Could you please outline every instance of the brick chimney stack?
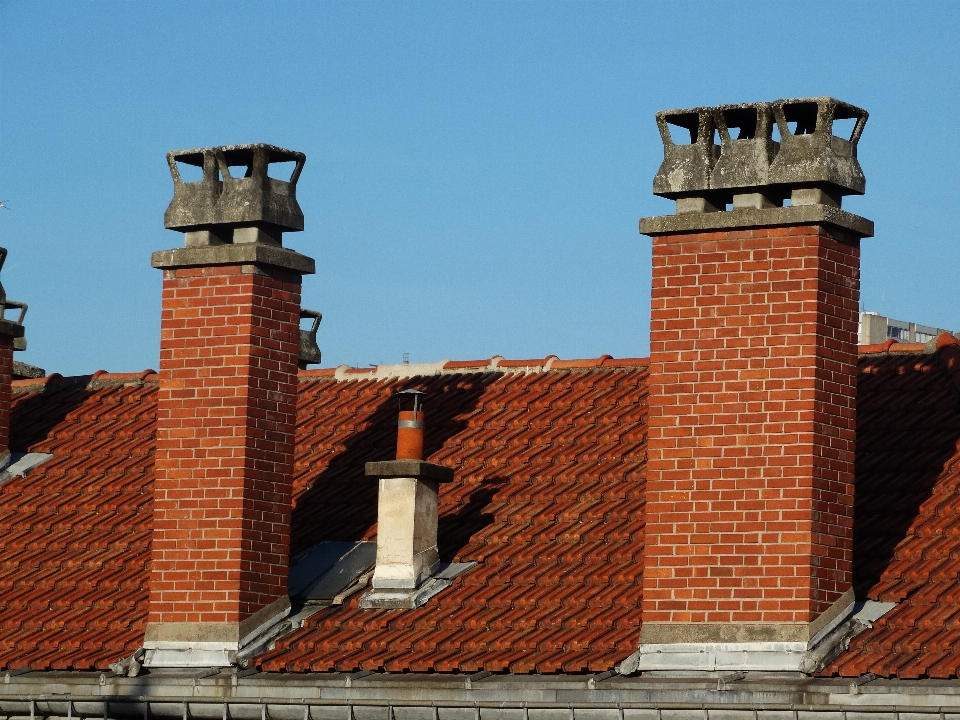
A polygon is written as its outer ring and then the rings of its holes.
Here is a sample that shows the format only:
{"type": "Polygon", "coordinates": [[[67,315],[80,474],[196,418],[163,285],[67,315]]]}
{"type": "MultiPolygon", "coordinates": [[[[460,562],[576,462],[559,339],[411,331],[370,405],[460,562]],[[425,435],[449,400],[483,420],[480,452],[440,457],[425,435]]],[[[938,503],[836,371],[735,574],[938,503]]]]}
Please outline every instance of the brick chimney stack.
{"type": "MultiPolygon", "coordinates": [[[[26,309],[25,304],[8,301],[2,286],[0,284],[0,470],[8,464],[11,458],[10,443],[10,433],[12,393],[11,386],[13,375],[13,350],[25,348],[24,329],[22,322],[26,309]],[[4,318],[5,309],[14,307],[21,308],[20,319],[16,322],[4,318]]],[[[6,248],[0,248],[0,268],[1,270],[8,252],[6,248]]]]}
{"type": "Polygon", "coordinates": [[[841,209],[842,196],[864,193],[866,183],[855,153],[868,113],[831,97],[659,112],[656,117],[664,143],[664,161],[654,180],[654,194],[676,201],[676,214],[643,219],[639,228],[653,239],[653,265],[645,563],[639,669],[708,670],[806,670],[818,642],[852,609],[852,551],[856,376],[860,238],[873,236],[873,223],[841,209]],[[853,120],[848,137],[834,134],[835,120],[853,120]]]}
{"type": "Polygon", "coordinates": [[[232,662],[247,640],[289,611],[287,585],[298,361],[301,279],[315,271],[314,260],[282,246],[282,232],[303,230],[303,216],[296,200],[296,184],[306,156],[264,144],[190,150],[168,154],[175,195],[165,215],[165,227],[185,233],[185,247],[153,253],[152,266],[164,270],[149,621],[145,636],[147,666],[225,666],[232,662]],[[270,164],[293,161],[296,166],[288,182],[269,176],[270,164]],[[198,182],[183,182],[177,163],[202,167],[204,176],[198,182]]]}

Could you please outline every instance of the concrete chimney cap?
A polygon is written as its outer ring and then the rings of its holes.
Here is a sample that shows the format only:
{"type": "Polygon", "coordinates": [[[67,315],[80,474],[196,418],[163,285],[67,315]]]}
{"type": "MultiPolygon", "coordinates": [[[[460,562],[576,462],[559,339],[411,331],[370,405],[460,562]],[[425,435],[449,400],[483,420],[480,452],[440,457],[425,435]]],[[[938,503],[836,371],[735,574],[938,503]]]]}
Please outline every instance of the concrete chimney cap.
{"type": "Polygon", "coordinates": [[[794,188],[819,187],[832,195],[863,194],[866,181],[855,155],[868,116],[866,110],[834,98],[825,96],[658,111],[656,119],[664,147],[664,159],[654,179],[654,194],[672,199],[703,198],[712,208],[721,209],[732,201],[733,189],[762,192],[776,203],[790,196],[794,188]],[[856,123],[849,137],[833,135],[834,120],[855,119],[856,123]],[[689,140],[672,134],[670,125],[690,134],[689,140]],[[779,141],[773,138],[774,122],[779,132],[779,141]],[[730,128],[739,129],[737,137],[732,136],[730,128]]]}
{"type": "MultiPolygon", "coordinates": [[[[800,116],[806,112],[805,108],[816,109],[816,120],[818,125],[823,121],[825,130],[832,131],[832,121],[838,119],[855,119],[857,122],[849,140],[855,143],[859,140],[869,115],[866,110],[852,104],[827,96],[784,99],[773,101],[771,105],[776,116],[778,125],[782,120],[784,124],[780,127],[781,133],[796,134],[787,127],[787,122],[797,122],[800,116]]],[[[809,129],[806,134],[812,134],[815,129],[809,129]]]]}
{"type": "Polygon", "coordinates": [[[322,319],[322,313],[305,308],[300,308],[300,320],[309,318],[313,320],[310,328],[301,328],[299,332],[299,342],[298,363],[299,369],[306,369],[309,364],[317,364],[321,362],[322,355],[317,342],[317,332],[322,319]]]}
{"type": "Polygon", "coordinates": [[[223,226],[218,233],[230,238],[227,229],[254,225],[274,228],[278,231],[302,231],[304,226],[303,214],[296,200],[296,186],[306,160],[305,154],[264,143],[256,143],[171,151],[166,157],[170,173],[174,183],[174,196],[164,215],[164,227],[186,232],[223,226]],[[271,177],[268,172],[269,165],[282,162],[296,163],[288,180],[271,177]],[[177,163],[203,168],[202,178],[194,182],[184,181],[177,163]]]}
{"type": "Polygon", "coordinates": [[[223,158],[228,165],[236,165],[245,164],[253,159],[254,151],[266,151],[266,163],[286,162],[293,161],[298,163],[296,170],[296,179],[291,178],[291,182],[295,184],[306,158],[304,153],[290,150],[266,143],[252,143],[169,151],[167,155],[168,161],[178,161],[189,165],[204,168],[204,158],[210,155],[223,158]]]}

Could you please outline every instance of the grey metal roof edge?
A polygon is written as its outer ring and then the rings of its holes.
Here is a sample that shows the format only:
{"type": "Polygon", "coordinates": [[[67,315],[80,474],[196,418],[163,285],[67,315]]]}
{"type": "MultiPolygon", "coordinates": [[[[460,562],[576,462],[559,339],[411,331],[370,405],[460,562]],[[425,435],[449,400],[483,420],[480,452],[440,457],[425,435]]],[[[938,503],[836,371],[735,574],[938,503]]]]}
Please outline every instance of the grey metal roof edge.
{"type": "MultiPolygon", "coordinates": [[[[607,677],[608,673],[576,675],[506,675],[414,673],[251,673],[229,669],[218,671],[196,670],[152,671],[133,678],[86,672],[34,672],[6,677],[0,687],[0,714],[22,714],[30,702],[59,706],[48,712],[34,705],[37,714],[58,714],[69,701],[77,706],[73,714],[100,714],[99,710],[83,712],[79,705],[114,703],[110,717],[124,715],[116,705],[127,706],[130,716],[183,717],[183,705],[229,707],[229,718],[261,718],[261,706],[300,707],[298,718],[308,716],[311,707],[481,708],[620,710],[706,708],[722,709],[891,712],[960,713],[960,680],[869,680],[859,684],[848,678],[812,678],[747,672],[743,678],[717,673],[693,677],[607,677]]],[[[212,708],[202,714],[193,709],[187,716],[205,717],[212,708]]],[[[282,712],[267,713],[267,717],[283,718],[282,712]]]]}

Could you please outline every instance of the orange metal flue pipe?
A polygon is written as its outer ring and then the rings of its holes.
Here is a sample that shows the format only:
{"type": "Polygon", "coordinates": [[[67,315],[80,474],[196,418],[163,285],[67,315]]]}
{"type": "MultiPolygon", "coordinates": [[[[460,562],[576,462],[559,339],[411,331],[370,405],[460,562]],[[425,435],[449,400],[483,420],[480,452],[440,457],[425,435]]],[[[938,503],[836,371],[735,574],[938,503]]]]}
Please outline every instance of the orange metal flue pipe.
{"type": "Polygon", "coordinates": [[[422,392],[414,390],[406,390],[398,394],[402,404],[404,396],[413,396],[413,410],[400,410],[398,420],[398,427],[396,459],[401,460],[409,459],[414,460],[423,460],[424,432],[424,418],[422,408],[422,392]]]}

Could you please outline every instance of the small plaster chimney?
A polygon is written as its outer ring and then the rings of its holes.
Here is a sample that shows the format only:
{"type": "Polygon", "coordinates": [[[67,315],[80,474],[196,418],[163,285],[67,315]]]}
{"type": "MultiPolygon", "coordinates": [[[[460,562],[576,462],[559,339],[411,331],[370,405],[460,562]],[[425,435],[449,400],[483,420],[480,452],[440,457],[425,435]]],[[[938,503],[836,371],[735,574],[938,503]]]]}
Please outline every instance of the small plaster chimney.
{"type": "Polygon", "coordinates": [[[865,110],[823,97],[661,112],[656,115],[664,145],[664,161],[654,180],[654,194],[676,201],[676,214],[641,219],[641,232],[653,238],[653,263],[643,608],[638,670],[743,670],[810,671],[815,646],[852,610],[852,538],[860,240],[873,234],[873,222],[840,209],[842,196],[865,193],[865,183],[856,148],[868,115],[865,110]],[[849,136],[834,134],[834,122],[853,120],[849,136]],[[780,142],[772,140],[774,122],[779,129],[780,142]],[[717,129],[722,145],[713,144],[717,129]]]}
{"type": "Polygon", "coordinates": [[[366,608],[415,608],[424,600],[422,591],[425,583],[437,570],[440,563],[437,542],[439,483],[453,480],[453,470],[439,465],[423,461],[424,435],[423,392],[406,389],[397,394],[400,402],[396,460],[366,463],[366,475],[379,478],[377,543],[376,564],[373,579],[373,590],[361,598],[360,606],[366,608]]]}
{"type": "Polygon", "coordinates": [[[145,636],[146,666],[226,666],[258,631],[286,614],[290,607],[287,586],[298,362],[301,348],[301,276],[315,272],[314,260],[282,246],[282,233],[303,230],[303,216],[296,199],[296,184],[306,156],[266,144],[206,148],[168,153],[175,195],[165,215],[165,227],[184,233],[185,247],[153,253],[152,264],[164,272],[149,617],[145,636]],[[267,171],[274,162],[297,163],[289,182],[272,178],[267,171]],[[188,184],[180,177],[178,162],[203,168],[203,179],[188,184]]]}

